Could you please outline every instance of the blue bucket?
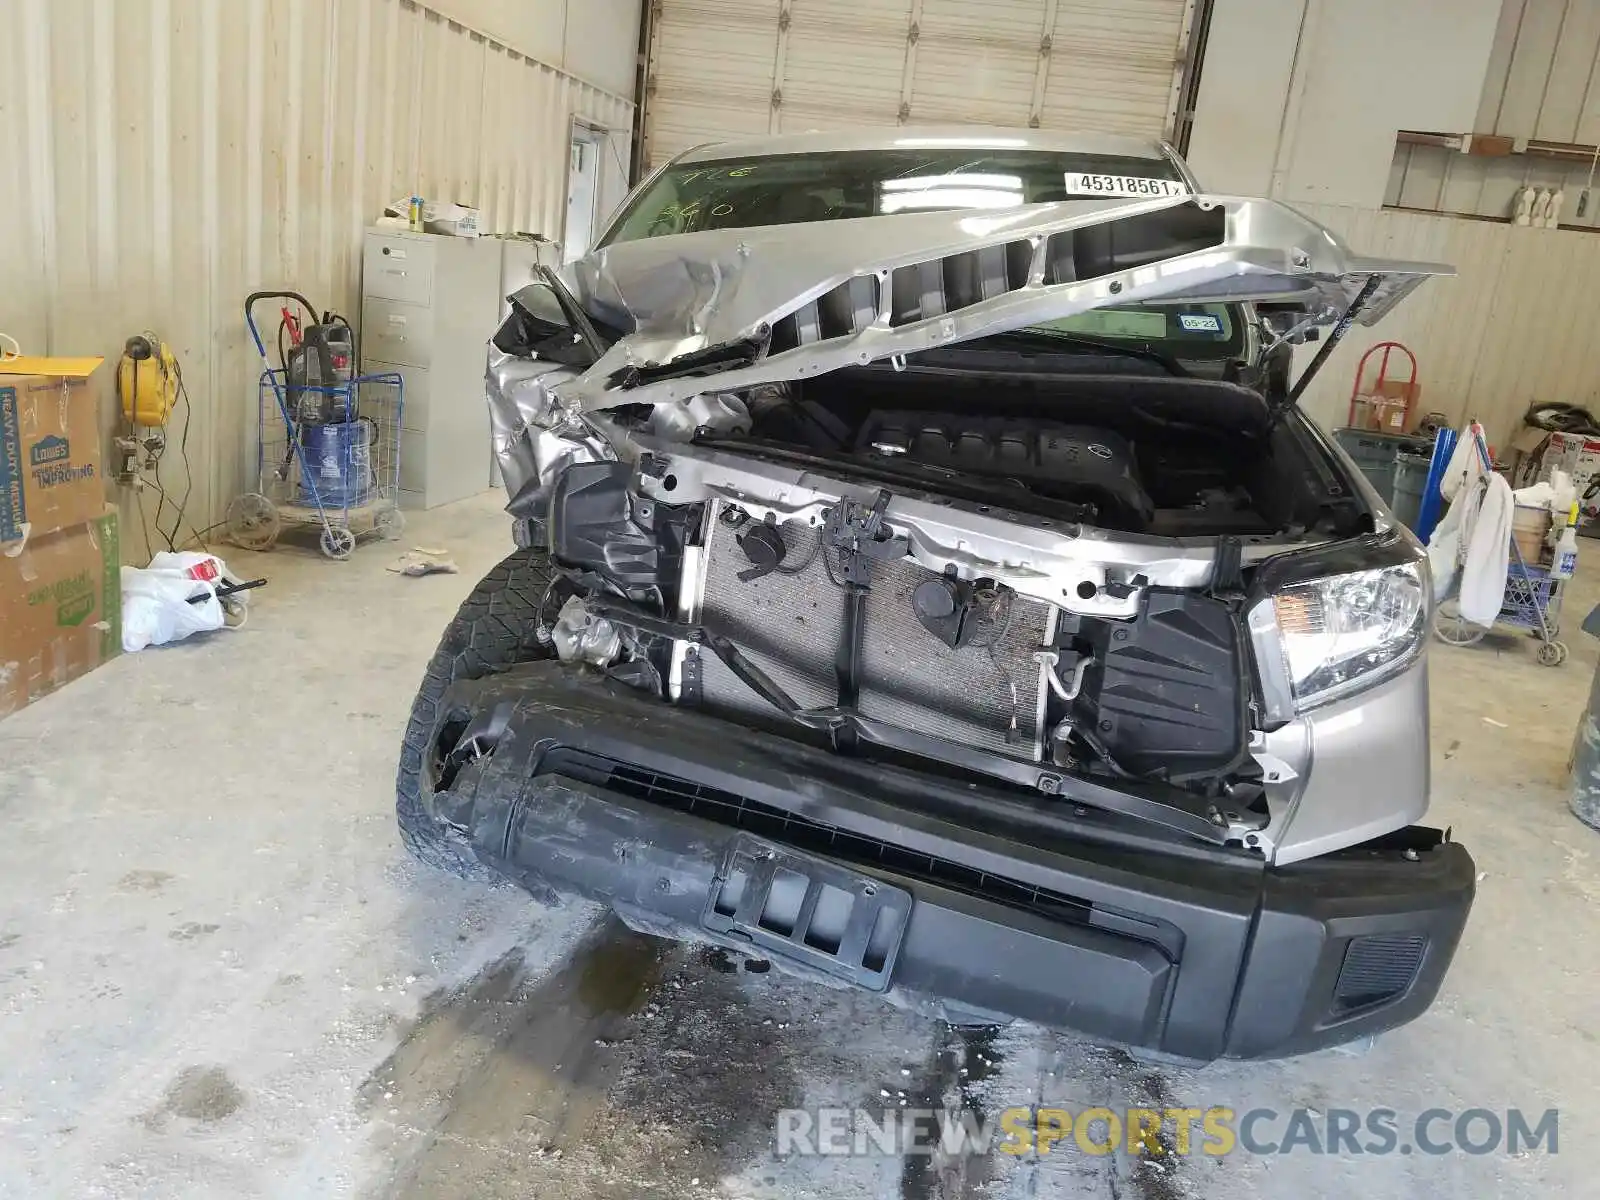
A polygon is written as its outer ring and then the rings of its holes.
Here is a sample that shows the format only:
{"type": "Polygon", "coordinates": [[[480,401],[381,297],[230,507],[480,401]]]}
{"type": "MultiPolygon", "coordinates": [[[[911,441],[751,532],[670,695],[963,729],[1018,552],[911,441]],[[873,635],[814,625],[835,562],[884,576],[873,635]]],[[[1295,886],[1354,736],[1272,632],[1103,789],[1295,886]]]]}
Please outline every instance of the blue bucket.
{"type": "Polygon", "coordinates": [[[361,418],[353,421],[325,424],[302,424],[299,428],[303,456],[299,484],[300,503],[313,507],[334,508],[356,507],[367,502],[373,487],[372,449],[377,433],[375,422],[361,418]]]}

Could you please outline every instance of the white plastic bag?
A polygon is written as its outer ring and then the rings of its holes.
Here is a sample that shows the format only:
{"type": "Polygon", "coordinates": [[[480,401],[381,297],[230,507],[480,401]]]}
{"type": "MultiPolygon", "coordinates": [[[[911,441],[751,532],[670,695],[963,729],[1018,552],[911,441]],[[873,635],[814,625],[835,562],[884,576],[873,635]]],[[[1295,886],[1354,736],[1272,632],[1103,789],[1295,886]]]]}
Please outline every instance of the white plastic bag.
{"type": "Polygon", "coordinates": [[[217,585],[227,578],[226,565],[216,556],[196,552],[157,553],[147,568],[121,567],[123,649],[129,652],[186,638],[192,634],[225,627],[225,614],[216,594],[217,585]],[[201,598],[190,604],[191,597],[201,598]]]}

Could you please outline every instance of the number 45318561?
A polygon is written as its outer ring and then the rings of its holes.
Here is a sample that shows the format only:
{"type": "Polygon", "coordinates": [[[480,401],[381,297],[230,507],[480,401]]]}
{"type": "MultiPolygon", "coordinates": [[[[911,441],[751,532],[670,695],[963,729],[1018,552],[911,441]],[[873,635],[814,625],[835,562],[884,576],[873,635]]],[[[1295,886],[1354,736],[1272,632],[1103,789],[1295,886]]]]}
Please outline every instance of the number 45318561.
{"type": "Polygon", "coordinates": [[[1186,195],[1189,189],[1181,181],[1169,179],[1089,173],[1066,173],[1064,177],[1066,195],[1071,197],[1136,198],[1153,198],[1186,195]]]}

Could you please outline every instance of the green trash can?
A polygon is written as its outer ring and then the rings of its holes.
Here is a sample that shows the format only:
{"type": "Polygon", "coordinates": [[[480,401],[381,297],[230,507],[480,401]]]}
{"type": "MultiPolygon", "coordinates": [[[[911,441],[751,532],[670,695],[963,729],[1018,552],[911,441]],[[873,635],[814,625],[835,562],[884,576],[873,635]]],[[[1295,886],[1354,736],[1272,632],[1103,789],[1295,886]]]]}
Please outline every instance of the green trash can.
{"type": "Polygon", "coordinates": [[[1407,527],[1415,531],[1427,485],[1432,459],[1431,454],[1419,454],[1407,449],[1401,449],[1395,454],[1393,471],[1394,483],[1390,507],[1394,515],[1407,527]]]}
{"type": "MultiPolygon", "coordinates": [[[[1390,505],[1409,527],[1417,518],[1417,509],[1413,508],[1408,517],[1397,508],[1396,485],[1398,458],[1401,453],[1431,455],[1430,439],[1346,427],[1334,431],[1334,439],[1353,460],[1386,504],[1390,505]]],[[[1417,489],[1417,503],[1420,507],[1421,483],[1411,485],[1417,489]]]]}

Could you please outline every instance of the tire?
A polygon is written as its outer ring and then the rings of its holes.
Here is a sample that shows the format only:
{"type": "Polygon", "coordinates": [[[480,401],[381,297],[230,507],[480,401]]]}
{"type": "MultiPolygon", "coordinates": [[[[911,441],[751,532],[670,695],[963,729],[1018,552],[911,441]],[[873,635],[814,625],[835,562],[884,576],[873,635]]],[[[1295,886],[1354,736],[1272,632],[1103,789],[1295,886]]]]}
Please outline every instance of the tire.
{"type": "Polygon", "coordinates": [[[517,550],[492,569],[473,589],[446,630],[427,667],[413,705],[401,748],[396,787],[396,813],[401,841],[412,856],[424,864],[460,878],[490,880],[498,877],[475,857],[461,831],[435,820],[422,803],[423,767],[428,744],[435,730],[439,704],[448,686],[460,680],[481,678],[515,665],[552,657],[553,648],[538,641],[538,612],[554,575],[543,551],[517,550]]]}

